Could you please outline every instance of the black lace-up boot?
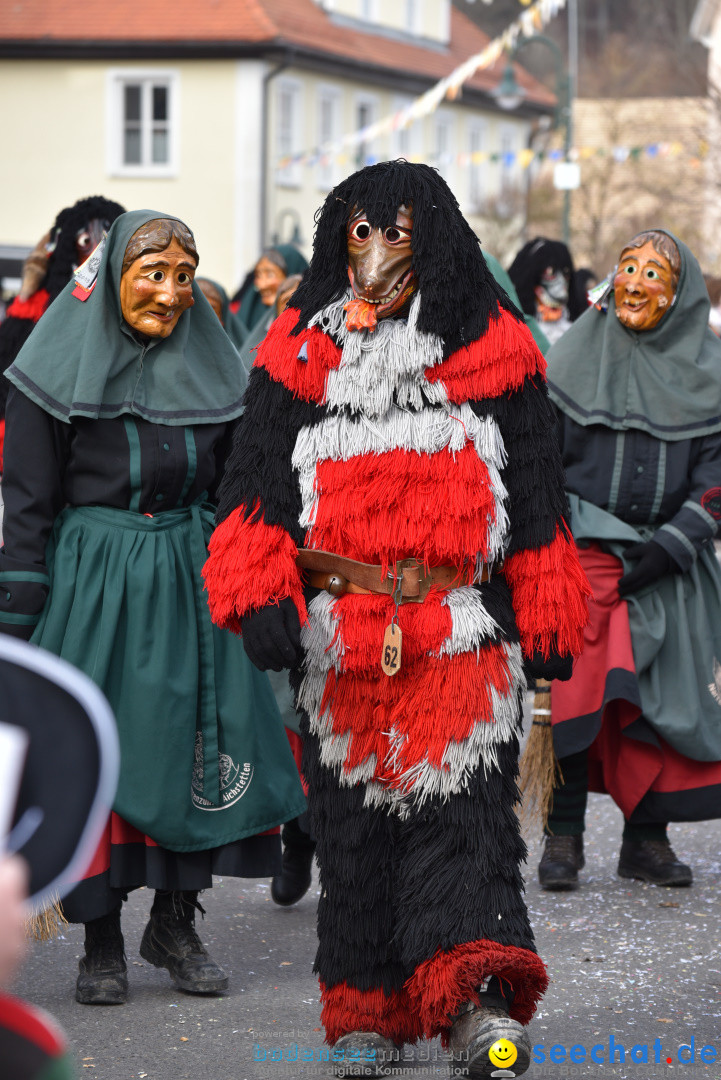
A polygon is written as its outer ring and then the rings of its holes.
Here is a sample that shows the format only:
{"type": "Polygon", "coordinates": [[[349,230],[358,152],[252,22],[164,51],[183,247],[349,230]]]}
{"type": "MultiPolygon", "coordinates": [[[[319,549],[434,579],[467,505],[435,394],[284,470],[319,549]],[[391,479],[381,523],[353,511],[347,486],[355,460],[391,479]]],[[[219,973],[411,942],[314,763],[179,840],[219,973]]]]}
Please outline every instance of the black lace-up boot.
{"type": "Polygon", "coordinates": [[[140,947],[140,955],[147,961],[157,967],[165,967],[178,988],[191,993],[204,994],[216,993],[227,989],[228,979],[224,971],[211,958],[199,938],[195,928],[195,913],[197,909],[204,915],[204,910],[197,900],[198,892],[174,892],[156,891],[149,921],[145,929],[140,947]]]}
{"type": "Polygon", "coordinates": [[[109,914],[85,924],[85,955],[79,962],[79,973],[76,985],[76,1000],[81,1004],[114,1005],[125,1003],[128,991],[127,970],[124,953],[124,944],[120,923],[120,908],[109,914]]]}
{"type": "Polygon", "coordinates": [[[578,871],[583,868],[585,861],[583,847],[583,834],[576,835],[546,836],[544,850],[538,869],[539,881],[542,887],[547,890],[573,890],[578,888],[578,871]]]}
{"type": "Polygon", "coordinates": [[[692,869],[677,858],[667,838],[634,840],[624,837],[618,867],[618,875],[624,878],[633,878],[662,886],[690,886],[693,880],[692,869]]]}

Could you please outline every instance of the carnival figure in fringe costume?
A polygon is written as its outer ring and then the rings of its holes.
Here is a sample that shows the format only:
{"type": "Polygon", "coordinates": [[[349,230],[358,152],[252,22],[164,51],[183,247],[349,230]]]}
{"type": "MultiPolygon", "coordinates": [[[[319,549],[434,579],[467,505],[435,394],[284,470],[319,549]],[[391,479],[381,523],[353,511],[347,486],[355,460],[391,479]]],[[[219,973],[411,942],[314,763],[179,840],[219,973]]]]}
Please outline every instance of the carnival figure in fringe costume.
{"type": "MultiPolygon", "coordinates": [[[[4,319],[0,325],[0,372],[4,372],[14,360],[40,318],[71,279],[75,269],[84,262],[113,222],[125,210],[122,206],[101,196],[90,196],[60,211],[51,229],[39,242],[24,262],[20,292],[9,305],[4,319]]],[[[0,378],[0,473],[2,469],[2,448],[5,406],[8,388],[6,380],[0,378]]]]}
{"type": "Polygon", "coordinates": [[[585,293],[577,287],[571,253],[567,246],[560,241],[539,237],[524,245],[517,254],[508,271],[510,277],[517,291],[523,311],[537,319],[546,338],[552,343],[558,340],[587,308],[585,293]]]}
{"type": "Polygon", "coordinates": [[[117,1004],[126,1001],[127,979],[119,912],[129,890],[145,884],[156,891],[140,954],[153,965],[167,968],[176,986],[193,993],[215,993],[227,987],[227,976],[208,955],[194,928],[198,891],[212,886],[212,875],[268,876],[280,870],[279,824],[303,812],[305,801],[267,677],[249,663],[237,638],[212,626],[200,579],[215,515],[214,496],[241,407],[243,375],[238,355],[193,279],[199,258],[191,231],[181,222],[150,211],[124,213],[39,323],[8,372],[4,545],[0,557],[0,629],[25,637],[72,662],[99,684],[116,712],[122,769],[112,817],[86,876],[62,902],[68,919],[86,924],[85,955],[81,960],[76,996],[84,1004],[117,1004]]]}
{"type": "Polygon", "coordinates": [[[320,976],[323,1024],[342,1076],[344,1054],[391,1060],[399,1044],[438,1035],[475,1077],[495,1069],[487,1050],[501,1037],[516,1044],[515,1074],[526,1071],[531,1050],[524,1029],[548,983],[524,908],[520,868],[525,852],[514,810],[524,664],[537,676],[569,677],[587,615],[587,585],[564,521],[567,505],[540,354],[519,313],[487,270],[479,244],[443,179],[429,166],[398,161],[366,167],[334,188],[319,213],[312,263],[284,314],[271,327],[251,372],[244,414],[221,491],[218,521],[204,573],[214,621],[242,633],[247,653],[260,668],[290,667],[303,716],[304,772],[321,879],[316,970],[320,976]]]}
{"type": "Polygon", "coordinates": [[[560,413],[559,428],[572,512],[572,529],[594,593],[585,649],[569,683],[551,688],[553,735],[564,783],[555,791],[539,875],[545,889],[576,889],[583,860],[583,830],[588,789],[610,793],[626,818],[617,873],[661,885],[691,885],[693,872],[675,856],[667,837],[667,822],[713,819],[721,815],[721,574],[713,546],[721,518],[721,344],[708,327],[709,299],[699,265],[686,245],[661,229],[640,233],[623,249],[614,276],[598,288],[597,302],[549,353],[549,391],[560,413]]]}

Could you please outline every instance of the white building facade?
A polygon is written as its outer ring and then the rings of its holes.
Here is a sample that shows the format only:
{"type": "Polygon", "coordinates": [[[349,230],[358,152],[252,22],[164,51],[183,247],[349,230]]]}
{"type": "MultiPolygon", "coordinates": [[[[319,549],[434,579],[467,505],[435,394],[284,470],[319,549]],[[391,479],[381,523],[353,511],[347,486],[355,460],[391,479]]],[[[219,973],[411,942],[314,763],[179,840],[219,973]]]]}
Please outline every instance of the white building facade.
{"type": "Polygon", "coordinates": [[[0,251],[30,248],[49,227],[60,208],[90,194],[102,194],[131,208],[147,207],[182,217],[196,232],[202,271],[233,290],[264,246],[295,240],[307,256],[311,252],[314,214],[334,184],[363,164],[400,156],[438,166],[482,239],[488,215],[518,213],[518,204],[507,198],[525,181],[515,156],[527,146],[534,123],[553,112],[553,97],[518,67],[527,88],[524,106],[513,115],[499,110],[492,93],[503,68],[480,73],[463,88],[462,95],[401,131],[338,153],[318,153],[320,148],[337,145],[347,135],[400,110],[487,42],[484,34],[445,0],[296,0],[294,19],[273,25],[273,0],[221,0],[218,27],[208,26],[207,5],[197,0],[197,27],[189,20],[185,37],[170,43],[149,25],[144,40],[126,40],[137,6],[122,0],[105,9],[98,0],[98,27],[88,24],[81,35],[69,25],[59,0],[47,0],[46,23],[23,24],[21,10],[0,29],[0,96],[23,105],[5,113],[0,161],[0,251]]]}

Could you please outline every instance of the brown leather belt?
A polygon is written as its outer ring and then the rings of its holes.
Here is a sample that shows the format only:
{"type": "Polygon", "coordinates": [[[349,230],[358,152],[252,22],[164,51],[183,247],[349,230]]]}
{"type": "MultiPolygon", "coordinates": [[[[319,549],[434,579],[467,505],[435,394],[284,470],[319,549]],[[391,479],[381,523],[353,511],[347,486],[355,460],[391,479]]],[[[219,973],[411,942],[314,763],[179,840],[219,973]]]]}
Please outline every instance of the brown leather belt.
{"type": "MultiPolygon", "coordinates": [[[[399,560],[393,564],[385,576],[381,566],[359,562],[330,552],[310,549],[299,549],[296,562],[299,568],[306,571],[305,577],[309,584],[337,596],[347,593],[365,594],[372,593],[392,595],[400,603],[424,601],[432,586],[445,589],[455,588],[470,584],[472,580],[471,567],[441,566],[426,569],[421,561],[414,558],[399,560]]],[[[488,581],[491,575],[489,568],[484,566],[480,581],[488,581]]]]}

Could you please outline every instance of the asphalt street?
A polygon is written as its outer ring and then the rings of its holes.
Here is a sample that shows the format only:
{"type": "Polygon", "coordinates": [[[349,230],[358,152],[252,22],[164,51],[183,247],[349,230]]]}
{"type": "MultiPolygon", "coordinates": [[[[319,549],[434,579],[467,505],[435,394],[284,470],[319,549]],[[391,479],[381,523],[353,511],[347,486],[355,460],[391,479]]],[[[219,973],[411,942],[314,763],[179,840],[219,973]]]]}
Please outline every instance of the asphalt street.
{"type": "MultiPolygon", "coordinates": [[[[538,837],[528,838],[527,898],[539,952],[548,965],[552,983],[530,1028],[535,1060],[526,1075],[530,1080],[555,1080],[568,1077],[628,1080],[721,1078],[721,822],[670,826],[670,836],[678,855],[693,866],[695,881],[690,889],[664,889],[616,877],[622,818],[609,798],[592,795],[587,822],[587,862],[579,891],[563,894],[544,893],[537,884],[538,837]],[[615,1044],[613,1065],[609,1060],[610,1040],[615,1044]],[[719,1053],[717,1062],[711,1060],[710,1045],[719,1053]]],[[[133,894],[125,909],[124,926],[131,992],[126,1006],[89,1008],[74,1002],[74,982],[82,949],[83,927],[70,926],[57,941],[33,944],[14,990],[55,1015],[69,1036],[81,1080],[271,1080],[331,1077],[331,1066],[324,1060],[317,984],[311,970],[315,946],[316,879],[308,895],[293,908],[281,909],[272,903],[267,880],[217,879],[214,889],[202,897],[207,912],[200,935],[232,979],[227,995],[207,998],[188,995],[173,988],[166,972],[142,962],[137,952],[152,897],[146,889],[133,894]]],[[[424,1044],[409,1050],[394,1075],[404,1078],[448,1076],[448,1065],[438,1043],[424,1044]]]]}

